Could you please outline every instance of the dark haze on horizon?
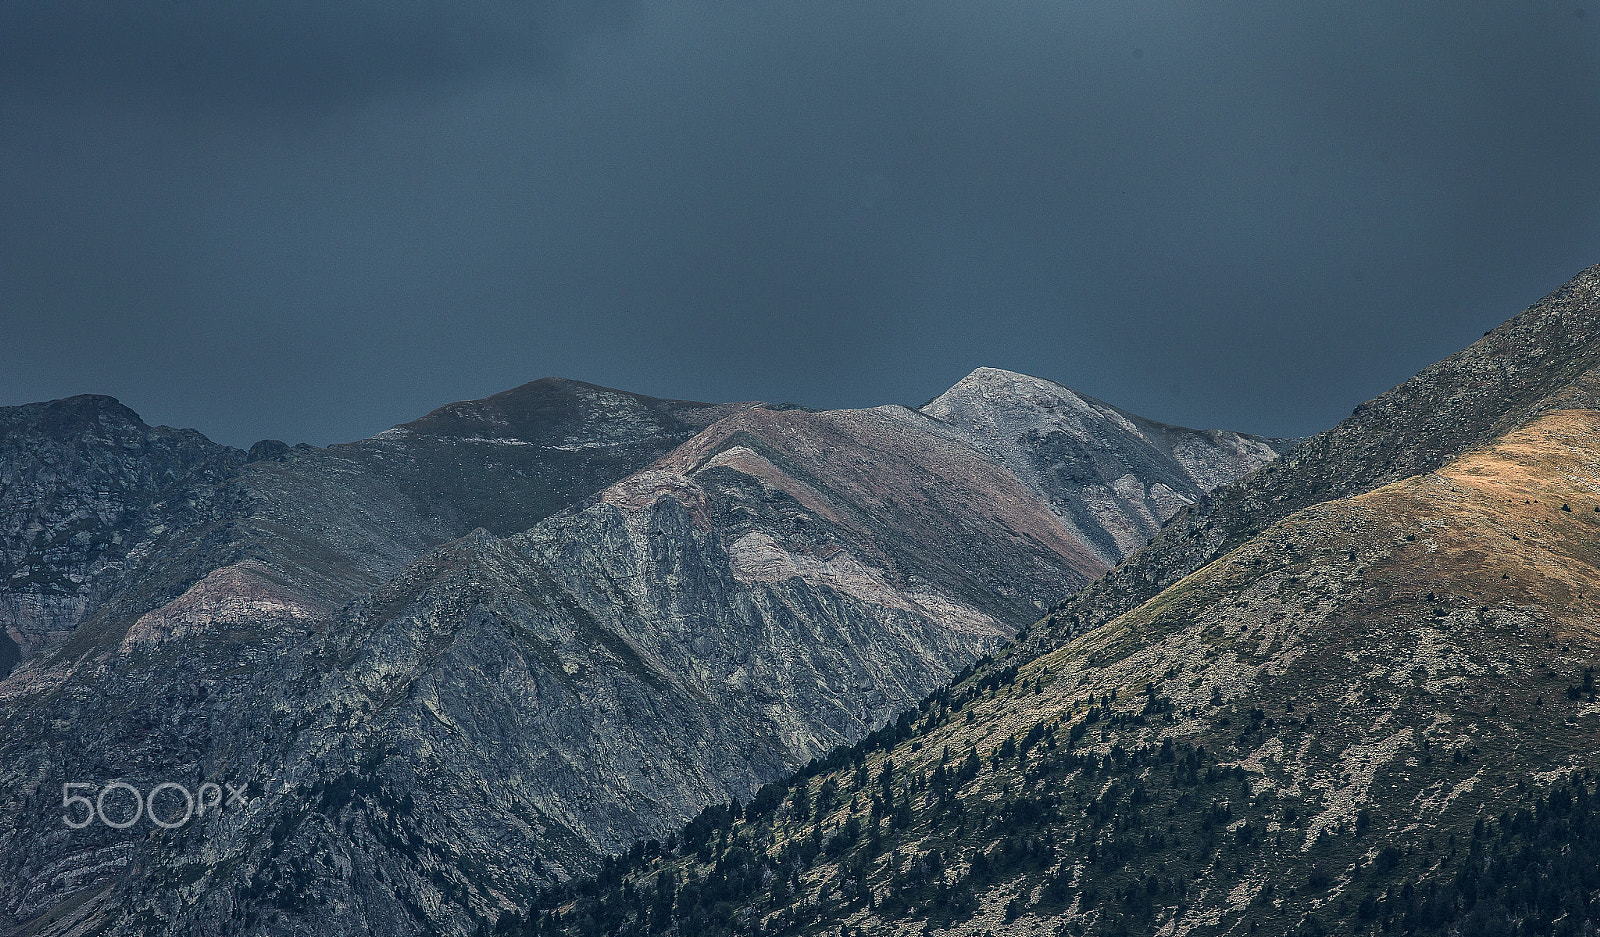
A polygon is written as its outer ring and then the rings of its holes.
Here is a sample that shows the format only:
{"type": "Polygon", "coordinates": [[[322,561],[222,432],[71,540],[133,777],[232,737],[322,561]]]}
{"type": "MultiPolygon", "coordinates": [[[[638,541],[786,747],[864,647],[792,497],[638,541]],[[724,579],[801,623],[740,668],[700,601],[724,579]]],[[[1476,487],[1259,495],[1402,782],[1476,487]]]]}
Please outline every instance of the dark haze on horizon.
{"type": "Polygon", "coordinates": [[[1165,422],[1291,437],[1316,432],[1425,365],[1458,349],[1600,258],[1600,8],[1571,2],[1282,4],[759,0],[257,0],[6,0],[0,13],[0,405],[93,392],[115,395],[150,422],[193,427],[234,446],[266,437],[323,444],[366,436],[439,405],[555,374],[671,398],[790,401],[823,408],[923,402],[979,365],[1027,371],[1165,422]]]}

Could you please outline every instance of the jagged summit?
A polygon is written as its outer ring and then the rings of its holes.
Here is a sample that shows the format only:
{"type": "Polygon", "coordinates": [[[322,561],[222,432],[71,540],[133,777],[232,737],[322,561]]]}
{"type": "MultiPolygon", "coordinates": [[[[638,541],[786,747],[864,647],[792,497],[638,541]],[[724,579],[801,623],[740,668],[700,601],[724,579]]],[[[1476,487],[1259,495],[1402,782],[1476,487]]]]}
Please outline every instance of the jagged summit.
{"type": "Polygon", "coordinates": [[[107,428],[141,432],[151,429],[138,414],[113,397],[95,394],[83,394],[60,399],[0,408],[0,435],[11,433],[41,433],[53,439],[62,441],[107,428]]]}
{"type": "Polygon", "coordinates": [[[111,581],[137,581],[129,572],[140,558],[158,554],[163,533],[205,521],[216,503],[218,487],[238,470],[244,453],[212,442],[197,431],[148,426],[135,412],[108,395],[81,395],[63,399],[0,408],[0,679],[22,655],[73,629],[91,607],[107,600],[111,581]]]}

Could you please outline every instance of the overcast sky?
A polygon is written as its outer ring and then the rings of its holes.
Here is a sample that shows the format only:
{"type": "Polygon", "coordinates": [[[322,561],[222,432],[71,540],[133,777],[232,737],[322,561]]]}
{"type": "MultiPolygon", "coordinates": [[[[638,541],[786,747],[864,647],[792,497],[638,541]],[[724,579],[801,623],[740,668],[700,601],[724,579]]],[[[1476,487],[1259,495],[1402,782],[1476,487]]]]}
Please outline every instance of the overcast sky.
{"type": "Polygon", "coordinates": [[[190,426],[241,447],[263,436],[322,444],[362,437],[446,403],[556,374],[672,398],[790,401],[829,407],[923,402],[980,364],[1042,375],[1157,420],[1278,435],[1306,435],[1483,333],[1600,258],[1600,11],[1566,0],[1501,3],[1159,3],[981,0],[7,0],[0,4],[0,404],[95,392],[117,396],[153,423],[190,426]]]}

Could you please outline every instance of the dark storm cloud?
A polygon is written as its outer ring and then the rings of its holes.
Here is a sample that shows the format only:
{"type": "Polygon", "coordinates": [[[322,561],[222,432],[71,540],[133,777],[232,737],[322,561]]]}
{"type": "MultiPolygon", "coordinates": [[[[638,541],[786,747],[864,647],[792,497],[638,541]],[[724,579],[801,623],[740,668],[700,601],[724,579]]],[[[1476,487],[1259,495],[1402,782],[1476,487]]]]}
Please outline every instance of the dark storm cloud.
{"type": "Polygon", "coordinates": [[[435,83],[509,67],[535,73],[547,70],[574,40],[598,27],[624,23],[637,0],[259,0],[250,3],[219,0],[9,0],[0,6],[0,89],[13,94],[39,92],[120,100],[143,97],[221,106],[319,108],[351,98],[424,89],[435,83]]]}
{"type": "Polygon", "coordinates": [[[1600,25],[1572,4],[1159,4],[657,0],[635,3],[0,3],[0,400],[11,402],[90,391],[116,394],[152,420],[196,426],[237,445],[265,435],[324,442],[369,434],[449,399],[482,395],[551,372],[673,397],[786,400],[830,407],[923,401],[978,364],[1035,372],[1158,419],[1287,435],[1316,431],[1600,259],[1600,25]]]}

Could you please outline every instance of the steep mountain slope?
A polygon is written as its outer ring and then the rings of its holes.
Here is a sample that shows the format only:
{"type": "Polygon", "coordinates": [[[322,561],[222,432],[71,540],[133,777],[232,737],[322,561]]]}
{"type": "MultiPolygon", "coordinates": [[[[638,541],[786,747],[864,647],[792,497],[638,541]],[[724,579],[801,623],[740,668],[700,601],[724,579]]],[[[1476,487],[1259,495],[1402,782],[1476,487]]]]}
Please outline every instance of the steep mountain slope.
{"type": "Polygon", "coordinates": [[[1201,505],[1178,514],[1154,539],[1153,545],[1069,600],[1028,636],[1032,650],[1044,649],[1072,634],[1115,618],[1292,512],[1327,499],[1342,497],[1433,469],[1466,450],[1484,444],[1551,409],[1600,406],[1600,264],[1596,264],[1469,346],[1365,404],[1334,428],[1305,440],[1243,481],[1217,488],[1201,505]]]}
{"type": "Polygon", "coordinates": [[[1600,269],[1595,267],[1479,343],[1390,392],[1171,526],[1151,547],[1067,604],[1022,646],[930,699],[892,729],[765,793],[748,811],[710,811],[666,847],[642,847],[597,879],[544,893],[529,924],[507,920],[507,931],[629,933],[675,926],[697,933],[1257,933],[1592,933],[1600,881],[1571,863],[1596,852],[1589,806],[1600,726],[1593,673],[1600,646],[1600,411],[1592,409],[1600,269]],[[1539,883],[1540,875],[1560,875],[1563,891],[1539,883]]]}
{"type": "MultiPolygon", "coordinates": [[[[1047,506],[1012,473],[941,424],[904,407],[823,412],[751,410],[723,420],[607,496],[614,503],[640,505],[687,486],[720,491],[726,500],[725,531],[744,567],[779,564],[761,575],[781,579],[798,573],[808,557],[825,561],[840,547],[898,583],[933,582],[965,604],[1016,625],[1029,620],[1064,588],[1074,590],[1109,567],[1060,525],[1047,506]],[[776,496],[794,503],[782,516],[760,506],[776,496]]],[[[723,503],[713,496],[711,510],[723,503]]]]}
{"type": "Polygon", "coordinates": [[[885,721],[1107,565],[1060,520],[1060,508],[989,453],[957,426],[899,406],[836,413],[676,404],[580,386],[540,382],[488,401],[453,406],[364,442],[322,451],[260,444],[235,480],[242,509],[217,524],[227,549],[173,601],[74,635],[66,653],[33,661],[0,688],[14,700],[0,757],[15,797],[0,838],[7,911],[38,934],[113,927],[122,932],[458,932],[537,885],[593,866],[602,854],[680,822],[704,804],[743,794],[885,721]],[[150,839],[103,827],[63,830],[55,801],[62,783],[123,778],[146,789],[177,776],[249,785],[253,804],[150,839]],[[677,435],[687,441],[585,504],[504,535],[677,435]],[[490,528],[424,552],[467,522],[490,528]]]}
{"type": "Polygon", "coordinates": [[[1515,906],[1532,934],[1561,919],[1570,934],[1594,927],[1600,879],[1548,906],[1476,883],[1488,851],[1520,827],[1515,811],[1551,782],[1600,769],[1600,705],[1595,702],[1594,668],[1600,655],[1600,410],[1559,410],[1430,472],[1292,514],[1139,608],[1040,657],[1011,660],[933,696],[880,743],[834,757],[841,767],[796,781],[736,822],[715,813],[671,849],[635,851],[631,875],[551,896],[562,917],[539,916],[548,931],[642,933],[675,922],[699,934],[880,933],[1113,934],[1380,933],[1396,928],[1443,934],[1453,926],[1489,926],[1497,909],[1515,906]]]}
{"type": "Polygon", "coordinates": [[[1030,485],[1072,532],[1110,566],[1138,550],[1179,510],[1202,499],[1208,491],[1246,475],[1289,447],[1289,442],[1223,431],[1196,431],[1147,420],[1046,380],[997,369],[979,368],[919,411],[954,427],[963,438],[997,460],[1030,485]]]}

